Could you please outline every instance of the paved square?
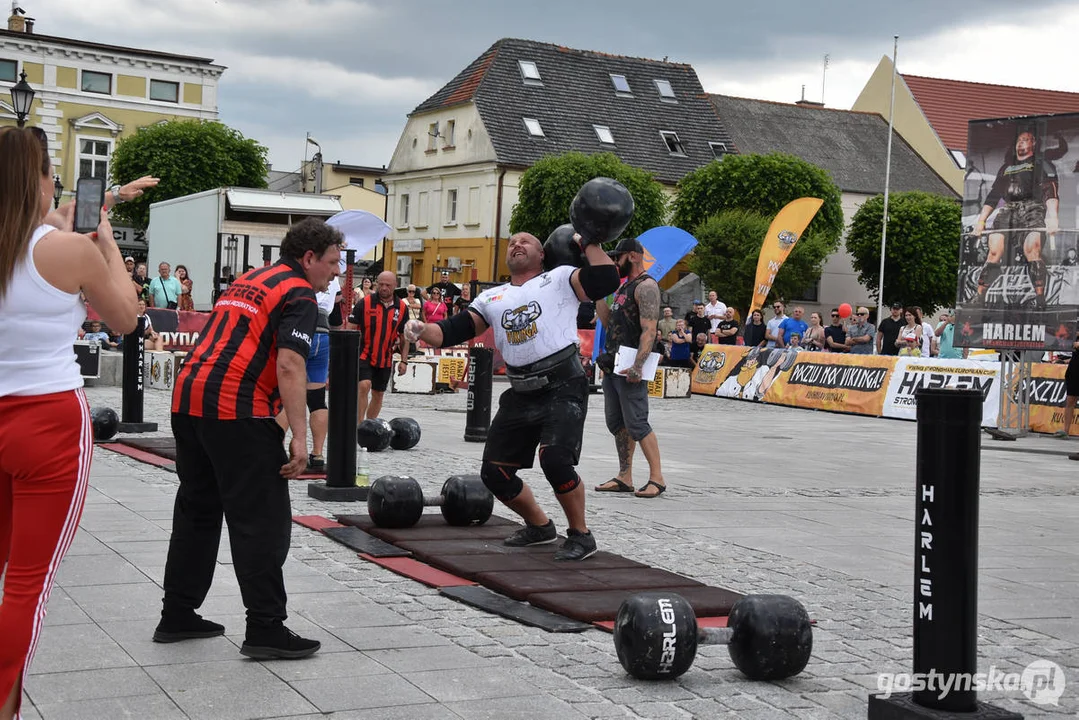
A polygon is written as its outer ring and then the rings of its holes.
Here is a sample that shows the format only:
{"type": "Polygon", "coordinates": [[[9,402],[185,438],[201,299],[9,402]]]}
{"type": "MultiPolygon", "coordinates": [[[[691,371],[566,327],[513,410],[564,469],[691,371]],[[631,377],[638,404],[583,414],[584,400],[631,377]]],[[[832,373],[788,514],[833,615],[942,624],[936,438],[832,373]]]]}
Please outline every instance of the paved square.
{"type": "MultiPolygon", "coordinates": [[[[752,683],[737,673],[723,647],[701,647],[692,669],[674,683],[644,683],[628,678],[616,659],[610,635],[597,629],[580,634],[551,634],[480,612],[366,561],[320,534],[295,525],[286,575],[291,628],[322,640],[323,652],[305,661],[256,662],[239,656],[244,614],[224,534],[213,588],[202,612],[227,626],[226,637],[166,645],[153,644],[176,481],[174,473],[98,448],[80,532],[58,575],[44,634],[27,683],[26,718],[62,718],[410,718],[865,718],[868,696],[878,692],[878,674],[911,671],[916,424],[699,397],[651,401],[651,419],[659,438],[669,492],[653,500],[590,491],[617,470],[613,443],[603,424],[602,395],[592,395],[580,472],[588,490],[588,521],[602,549],[743,593],[778,592],[799,598],[815,620],[813,658],[803,675],[778,683],[752,683]]],[[[1002,444],[983,435],[981,462],[978,671],[1018,672],[1038,658],[1061,665],[1068,683],[1057,707],[1034,704],[1019,691],[985,691],[978,698],[1030,717],[1079,714],[1079,466],[1065,457],[1079,445],[1040,436],[1002,444]]],[[[463,442],[465,394],[387,395],[383,418],[408,415],[420,421],[424,437],[413,451],[372,454],[370,475],[411,474],[432,494],[451,473],[477,472],[483,445],[463,442]]],[[[314,502],[299,480],[292,485],[294,515],[366,512],[363,506],[314,502]]],[[[538,467],[521,473],[561,530],[566,524],[538,467]]],[[[144,415],[167,431],[169,396],[147,389],[144,415]]],[[[119,388],[88,388],[91,403],[121,408],[119,388]]],[[[635,485],[644,485],[648,468],[638,452],[635,485]]]]}

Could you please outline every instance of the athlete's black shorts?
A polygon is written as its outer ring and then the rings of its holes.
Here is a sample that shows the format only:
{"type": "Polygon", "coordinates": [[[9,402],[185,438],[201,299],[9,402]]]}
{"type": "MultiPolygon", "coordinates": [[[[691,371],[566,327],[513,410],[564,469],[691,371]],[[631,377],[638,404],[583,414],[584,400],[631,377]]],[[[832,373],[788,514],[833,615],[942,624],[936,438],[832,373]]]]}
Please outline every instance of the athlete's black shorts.
{"type": "Polygon", "coordinates": [[[993,227],[990,232],[1004,234],[1005,240],[1009,247],[1022,248],[1028,233],[1045,227],[1045,215],[1046,211],[1044,202],[1029,200],[1007,202],[994,218],[993,227]]]}
{"type": "Polygon", "coordinates": [[[561,382],[547,390],[525,394],[509,389],[500,396],[498,410],[489,429],[482,460],[525,468],[532,468],[538,444],[561,447],[571,452],[575,466],[579,462],[588,402],[588,377],[580,376],[561,382]]]}
{"type": "Polygon", "coordinates": [[[392,372],[392,367],[381,368],[372,366],[369,360],[359,359],[359,366],[358,377],[361,382],[367,380],[371,381],[372,390],[380,392],[385,392],[389,384],[392,372]]]}
{"type": "Polygon", "coordinates": [[[1066,392],[1068,396],[1072,396],[1079,397],[1079,350],[1072,353],[1065,375],[1066,392]]]}

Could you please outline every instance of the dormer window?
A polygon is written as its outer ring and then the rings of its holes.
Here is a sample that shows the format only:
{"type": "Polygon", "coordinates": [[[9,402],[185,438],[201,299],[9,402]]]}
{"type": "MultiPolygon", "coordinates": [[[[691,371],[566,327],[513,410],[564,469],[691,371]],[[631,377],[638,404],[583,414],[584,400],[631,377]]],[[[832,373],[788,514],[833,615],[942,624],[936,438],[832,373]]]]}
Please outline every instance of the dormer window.
{"type": "Polygon", "coordinates": [[[719,159],[728,153],[726,144],[721,142],[709,142],[709,146],[714,158],[719,159]]]}
{"type": "Polygon", "coordinates": [[[668,80],[662,79],[655,79],[654,82],[661,99],[670,101],[675,100],[675,94],[672,85],[668,80]]]}
{"type": "Polygon", "coordinates": [[[626,77],[620,74],[610,74],[611,80],[617,95],[631,95],[632,93],[626,77]]]}
{"type": "Polygon", "coordinates": [[[686,154],[683,146],[676,132],[670,131],[661,131],[660,134],[670,154],[677,156],[685,156],[686,154]]]}
{"type": "Polygon", "coordinates": [[[607,144],[614,144],[613,134],[608,126],[597,125],[593,125],[594,130],[600,142],[607,144]]]}
{"type": "Polygon", "coordinates": [[[536,62],[524,60],[519,60],[518,63],[522,78],[525,84],[542,85],[542,81],[536,62]]]}
{"type": "Polygon", "coordinates": [[[528,117],[522,119],[530,136],[538,137],[544,137],[544,132],[538,120],[533,118],[526,118],[528,117]]]}

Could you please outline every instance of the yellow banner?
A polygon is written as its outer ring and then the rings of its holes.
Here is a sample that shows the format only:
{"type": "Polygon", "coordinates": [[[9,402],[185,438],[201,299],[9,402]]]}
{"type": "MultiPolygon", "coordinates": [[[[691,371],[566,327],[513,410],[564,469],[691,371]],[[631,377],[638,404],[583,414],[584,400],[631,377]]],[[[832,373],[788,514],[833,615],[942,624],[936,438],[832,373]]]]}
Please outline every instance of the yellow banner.
{"type": "Polygon", "coordinates": [[[823,203],[822,199],[805,197],[795,200],[787,204],[773,219],[763,243],[759,257],[752,301],[747,317],[751,315],[754,310],[762,307],[766,301],[777,274],[802,233],[815,216],[823,203]]]}
{"type": "Polygon", "coordinates": [[[740,366],[750,348],[744,346],[717,344],[708,344],[702,351],[697,367],[693,369],[691,379],[691,393],[716,396],[718,389],[736,367],[740,366]]]}
{"type": "MultiPolygon", "coordinates": [[[[1030,398],[1030,429],[1035,432],[1044,433],[1054,433],[1063,429],[1064,407],[1066,396],[1065,376],[1067,365],[1048,363],[1033,363],[1031,373],[1030,398]]],[[[1071,436],[1079,436],[1079,411],[1073,417],[1071,436]]]]}
{"type": "Polygon", "coordinates": [[[792,362],[773,365],[777,370],[762,382],[760,391],[764,402],[806,408],[854,413],[873,416],[881,416],[891,374],[898,358],[890,356],[854,355],[801,351],[792,362]]]}

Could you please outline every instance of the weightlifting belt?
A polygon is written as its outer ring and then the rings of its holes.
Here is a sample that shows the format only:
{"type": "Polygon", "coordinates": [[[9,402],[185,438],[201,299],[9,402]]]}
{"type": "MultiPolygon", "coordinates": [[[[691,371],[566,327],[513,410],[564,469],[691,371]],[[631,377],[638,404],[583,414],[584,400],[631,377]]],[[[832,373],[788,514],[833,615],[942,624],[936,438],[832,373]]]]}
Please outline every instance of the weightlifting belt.
{"type": "Polygon", "coordinates": [[[525,394],[537,392],[556,384],[578,377],[584,377],[585,373],[578,354],[578,348],[574,343],[561,350],[528,366],[520,367],[506,366],[506,375],[514,391],[525,394]]]}

